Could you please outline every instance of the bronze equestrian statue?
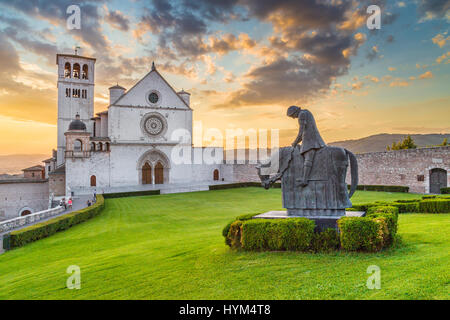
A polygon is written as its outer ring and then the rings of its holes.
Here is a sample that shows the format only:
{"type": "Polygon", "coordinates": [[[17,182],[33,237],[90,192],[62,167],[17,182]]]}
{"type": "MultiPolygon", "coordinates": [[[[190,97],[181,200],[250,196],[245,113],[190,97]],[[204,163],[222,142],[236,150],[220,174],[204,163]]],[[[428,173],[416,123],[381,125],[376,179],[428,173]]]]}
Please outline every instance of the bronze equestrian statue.
{"type": "Polygon", "coordinates": [[[358,170],[356,157],[348,150],[338,147],[327,146],[320,135],[313,116],[311,112],[296,106],[290,106],[287,111],[287,116],[299,119],[299,132],[291,147],[280,148],[278,154],[272,156],[278,156],[278,170],[274,176],[262,175],[261,168],[270,167],[270,162],[256,167],[263,186],[267,189],[280,178],[283,197],[283,207],[287,209],[287,216],[299,216],[315,218],[325,217],[336,219],[345,215],[345,209],[351,207],[350,197],[354,194],[358,183],[358,170]],[[349,193],[345,181],[349,162],[351,169],[351,187],[349,193]]]}

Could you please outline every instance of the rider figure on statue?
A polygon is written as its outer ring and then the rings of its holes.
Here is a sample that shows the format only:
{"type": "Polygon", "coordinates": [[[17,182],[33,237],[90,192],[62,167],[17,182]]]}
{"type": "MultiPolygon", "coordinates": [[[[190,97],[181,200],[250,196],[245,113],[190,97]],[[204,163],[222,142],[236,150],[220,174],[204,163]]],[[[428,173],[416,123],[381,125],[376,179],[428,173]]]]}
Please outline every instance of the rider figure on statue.
{"type": "Polygon", "coordinates": [[[300,125],[299,132],[295,140],[292,144],[293,149],[302,141],[300,152],[304,158],[303,174],[301,179],[297,179],[298,184],[303,187],[307,185],[313,163],[316,150],[325,147],[326,145],[321,136],[317,128],[315,120],[311,112],[308,110],[295,106],[290,106],[287,111],[287,116],[294,118],[298,118],[299,124],[300,125]]]}

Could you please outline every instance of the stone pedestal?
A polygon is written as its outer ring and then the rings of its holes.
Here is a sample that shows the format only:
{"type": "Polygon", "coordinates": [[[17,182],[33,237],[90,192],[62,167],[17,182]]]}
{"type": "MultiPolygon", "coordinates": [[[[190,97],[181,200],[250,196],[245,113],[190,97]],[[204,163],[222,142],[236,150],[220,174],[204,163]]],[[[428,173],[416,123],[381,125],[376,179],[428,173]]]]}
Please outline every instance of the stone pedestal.
{"type": "Polygon", "coordinates": [[[344,215],[332,216],[316,216],[294,215],[289,214],[285,211],[270,211],[265,213],[260,214],[253,217],[254,219],[258,218],[267,219],[274,219],[295,218],[300,217],[307,218],[314,221],[316,225],[315,232],[321,232],[329,228],[333,228],[337,230],[338,229],[337,222],[341,217],[346,216],[353,216],[360,217],[365,216],[365,212],[359,211],[345,211],[344,215]]]}

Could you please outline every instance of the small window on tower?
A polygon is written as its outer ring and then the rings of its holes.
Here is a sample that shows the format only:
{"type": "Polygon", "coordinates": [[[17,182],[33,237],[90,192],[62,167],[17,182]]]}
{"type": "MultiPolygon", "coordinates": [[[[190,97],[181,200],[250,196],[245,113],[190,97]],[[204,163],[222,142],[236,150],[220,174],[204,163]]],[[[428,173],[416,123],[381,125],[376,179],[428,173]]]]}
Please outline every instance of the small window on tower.
{"type": "Polygon", "coordinates": [[[75,63],[73,67],[73,78],[77,78],[80,79],[80,65],[77,63],[75,63]]]}
{"type": "Polygon", "coordinates": [[[81,152],[82,150],[82,144],[81,140],[78,140],[78,139],[74,141],[74,151],[77,152],[81,152]]]}
{"type": "Polygon", "coordinates": [[[80,95],[79,90],[80,89],[73,89],[72,96],[75,98],[79,98],[80,95]]]}
{"type": "Polygon", "coordinates": [[[82,75],[82,79],[87,80],[88,78],[88,65],[86,64],[83,65],[82,75]]]}
{"type": "Polygon", "coordinates": [[[66,62],[64,72],[64,77],[66,78],[70,78],[71,76],[71,66],[69,62],[66,62]]]}
{"type": "Polygon", "coordinates": [[[66,97],[70,97],[71,96],[70,91],[71,91],[70,88],[66,88],[66,97]]]}

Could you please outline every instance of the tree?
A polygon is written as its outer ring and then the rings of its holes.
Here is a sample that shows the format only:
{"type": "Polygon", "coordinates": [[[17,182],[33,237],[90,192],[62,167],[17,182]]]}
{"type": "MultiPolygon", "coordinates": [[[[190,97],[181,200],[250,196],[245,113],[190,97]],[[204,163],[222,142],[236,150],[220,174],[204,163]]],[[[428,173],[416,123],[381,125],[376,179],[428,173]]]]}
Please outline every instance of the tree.
{"type": "Polygon", "coordinates": [[[444,138],[442,144],[438,145],[441,146],[447,146],[448,145],[447,138],[444,138]]]}
{"type": "Polygon", "coordinates": [[[392,143],[392,146],[387,146],[387,149],[388,151],[393,150],[412,149],[416,149],[417,147],[414,142],[414,141],[409,134],[403,141],[395,142],[392,143]]]}

